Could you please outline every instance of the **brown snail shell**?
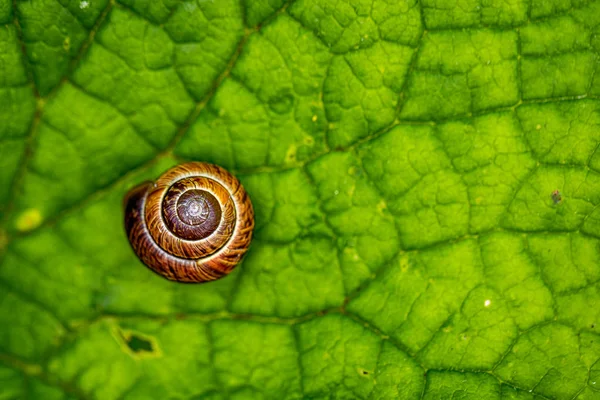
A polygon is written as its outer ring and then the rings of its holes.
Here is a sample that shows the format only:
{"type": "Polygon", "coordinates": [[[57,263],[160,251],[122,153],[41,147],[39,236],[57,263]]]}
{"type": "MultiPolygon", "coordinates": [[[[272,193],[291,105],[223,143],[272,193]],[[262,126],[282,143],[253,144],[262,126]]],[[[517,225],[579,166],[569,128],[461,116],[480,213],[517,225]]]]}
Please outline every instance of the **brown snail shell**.
{"type": "Polygon", "coordinates": [[[153,271],[170,280],[201,283],[221,278],[237,266],[250,246],[254,224],[254,213],[250,198],[238,180],[222,167],[202,162],[189,162],[172,168],[159,177],[156,182],[145,182],[131,189],[125,197],[125,227],[130,244],[140,260],[153,271]]]}

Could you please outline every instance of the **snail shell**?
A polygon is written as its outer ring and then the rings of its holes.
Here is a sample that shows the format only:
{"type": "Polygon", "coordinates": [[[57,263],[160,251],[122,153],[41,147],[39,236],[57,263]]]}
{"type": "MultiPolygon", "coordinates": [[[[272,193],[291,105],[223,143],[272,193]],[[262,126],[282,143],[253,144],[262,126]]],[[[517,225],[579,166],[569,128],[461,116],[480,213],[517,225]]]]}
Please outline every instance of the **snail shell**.
{"type": "Polygon", "coordinates": [[[227,274],[240,262],[250,245],[254,223],[254,215],[250,198],[238,180],[223,168],[208,163],[190,162],[172,168],[159,177],[156,182],[145,182],[130,190],[125,197],[125,226],[130,244],[141,261],[153,271],[170,280],[201,283],[218,279],[227,274]]]}

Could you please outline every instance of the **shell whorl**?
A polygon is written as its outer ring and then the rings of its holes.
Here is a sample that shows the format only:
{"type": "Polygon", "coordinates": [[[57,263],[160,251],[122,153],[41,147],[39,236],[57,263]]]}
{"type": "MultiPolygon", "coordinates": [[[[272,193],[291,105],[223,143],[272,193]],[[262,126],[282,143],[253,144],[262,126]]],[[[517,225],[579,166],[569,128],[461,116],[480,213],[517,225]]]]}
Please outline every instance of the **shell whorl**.
{"type": "Polygon", "coordinates": [[[145,182],[130,190],[125,198],[125,227],[131,246],[142,262],[155,272],[168,279],[183,282],[203,282],[215,280],[227,274],[241,261],[249,246],[254,225],[254,214],[250,199],[239,181],[223,168],[208,163],[190,162],[175,167],[167,171],[154,182],[145,182]]]}

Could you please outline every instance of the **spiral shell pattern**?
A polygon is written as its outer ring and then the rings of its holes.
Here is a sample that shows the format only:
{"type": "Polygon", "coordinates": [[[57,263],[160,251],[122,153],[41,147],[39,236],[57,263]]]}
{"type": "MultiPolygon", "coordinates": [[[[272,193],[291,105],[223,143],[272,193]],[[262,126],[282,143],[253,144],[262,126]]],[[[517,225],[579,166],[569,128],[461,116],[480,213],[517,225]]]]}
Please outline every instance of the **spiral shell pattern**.
{"type": "Polygon", "coordinates": [[[130,244],[141,261],[155,272],[170,280],[197,283],[215,280],[227,274],[240,262],[250,245],[254,223],[254,215],[250,198],[238,180],[226,170],[215,165],[199,162],[190,162],[175,167],[162,174],[155,183],[145,182],[130,190],[125,198],[125,226],[130,244]]]}

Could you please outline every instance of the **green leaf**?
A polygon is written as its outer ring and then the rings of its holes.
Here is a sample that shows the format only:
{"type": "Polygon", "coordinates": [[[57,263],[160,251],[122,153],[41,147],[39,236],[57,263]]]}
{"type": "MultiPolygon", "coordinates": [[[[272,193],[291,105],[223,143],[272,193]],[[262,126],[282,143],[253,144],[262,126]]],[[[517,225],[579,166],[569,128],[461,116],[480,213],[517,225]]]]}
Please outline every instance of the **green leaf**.
{"type": "Polygon", "coordinates": [[[0,399],[454,399],[600,399],[600,5],[594,0],[371,0],[21,0],[0,0],[0,349],[0,399]],[[122,198],[130,187],[190,159],[216,163],[236,173],[251,196],[256,214],[255,238],[244,263],[223,279],[200,286],[167,282],[144,267],[130,249],[123,229],[122,198]]]}

